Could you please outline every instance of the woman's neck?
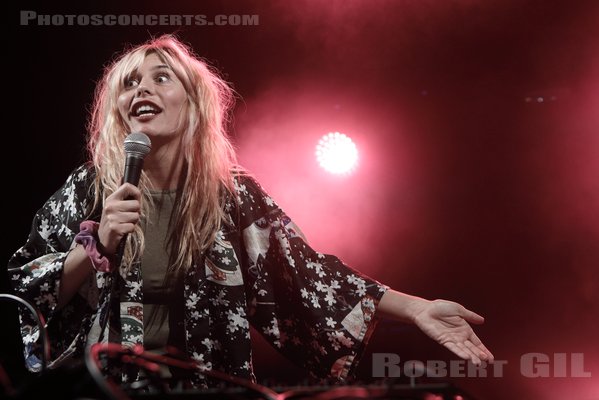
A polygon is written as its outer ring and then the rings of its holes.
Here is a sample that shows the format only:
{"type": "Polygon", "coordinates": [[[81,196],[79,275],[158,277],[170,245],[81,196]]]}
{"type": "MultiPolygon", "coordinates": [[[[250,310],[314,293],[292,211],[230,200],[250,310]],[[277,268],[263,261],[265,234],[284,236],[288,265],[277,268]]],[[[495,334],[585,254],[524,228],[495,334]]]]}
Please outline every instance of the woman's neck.
{"type": "Polygon", "coordinates": [[[181,173],[184,159],[181,154],[181,141],[180,140],[173,140],[163,143],[153,140],[152,147],[152,151],[148,155],[144,161],[144,170],[150,181],[153,189],[158,190],[169,190],[176,189],[179,184],[179,180],[181,173]]]}

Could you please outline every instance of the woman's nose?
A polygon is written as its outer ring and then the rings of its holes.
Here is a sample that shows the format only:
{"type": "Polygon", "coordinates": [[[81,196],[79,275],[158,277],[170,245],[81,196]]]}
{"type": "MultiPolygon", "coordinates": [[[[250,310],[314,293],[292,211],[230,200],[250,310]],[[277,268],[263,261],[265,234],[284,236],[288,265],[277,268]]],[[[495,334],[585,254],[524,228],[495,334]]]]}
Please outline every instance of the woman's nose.
{"type": "Polygon", "coordinates": [[[149,86],[143,81],[141,81],[138,85],[135,92],[137,97],[151,93],[150,90],[149,86]]]}

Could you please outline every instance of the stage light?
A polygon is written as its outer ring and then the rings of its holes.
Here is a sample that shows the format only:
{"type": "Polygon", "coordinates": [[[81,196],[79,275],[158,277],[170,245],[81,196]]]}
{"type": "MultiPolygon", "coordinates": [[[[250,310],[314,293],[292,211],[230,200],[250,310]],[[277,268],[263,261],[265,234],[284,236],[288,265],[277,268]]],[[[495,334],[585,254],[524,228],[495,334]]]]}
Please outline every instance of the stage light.
{"type": "Polygon", "coordinates": [[[357,148],[353,141],[349,137],[342,133],[336,132],[330,132],[322,137],[316,147],[316,158],[321,167],[327,171],[334,174],[347,174],[354,170],[357,165],[358,157],[358,153],[357,148]]]}

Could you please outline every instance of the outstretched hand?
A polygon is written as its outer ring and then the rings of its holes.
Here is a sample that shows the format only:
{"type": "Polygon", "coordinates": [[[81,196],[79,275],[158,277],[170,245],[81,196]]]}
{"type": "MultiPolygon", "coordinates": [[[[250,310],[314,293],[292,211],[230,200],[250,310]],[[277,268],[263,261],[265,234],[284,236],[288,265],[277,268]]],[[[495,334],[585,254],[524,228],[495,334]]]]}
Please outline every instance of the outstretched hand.
{"type": "Polygon", "coordinates": [[[413,316],[414,323],[427,335],[463,359],[469,360],[478,366],[483,361],[492,362],[494,358],[492,354],[481,341],[474,332],[469,323],[477,324],[481,324],[485,321],[483,317],[469,310],[457,303],[444,300],[434,300],[422,304],[413,316]]]}

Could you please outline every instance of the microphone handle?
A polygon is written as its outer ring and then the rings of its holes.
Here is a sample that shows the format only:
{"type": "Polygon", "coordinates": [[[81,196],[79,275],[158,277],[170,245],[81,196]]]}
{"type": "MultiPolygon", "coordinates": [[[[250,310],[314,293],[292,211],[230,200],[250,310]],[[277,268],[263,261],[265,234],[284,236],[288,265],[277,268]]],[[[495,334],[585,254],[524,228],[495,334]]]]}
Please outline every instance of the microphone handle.
{"type": "Polygon", "coordinates": [[[115,260],[117,268],[117,272],[119,267],[120,269],[120,267],[124,253],[128,235],[126,233],[121,239],[117,248],[115,255],[115,260]]]}
{"type": "MultiPolygon", "coordinates": [[[[122,183],[130,183],[136,186],[139,184],[141,173],[143,167],[144,155],[136,153],[127,153],[126,157],[125,168],[122,183]]],[[[127,233],[121,239],[116,251],[115,256],[115,260],[119,268],[124,254],[125,247],[127,239],[127,233]]]]}
{"type": "Polygon", "coordinates": [[[135,153],[131,153],[126,155],[125,169],[123,179],[123,183],[127,182],[137,186],[139,183],[143,166],[144,159],[142,155],[135,153]]]}

